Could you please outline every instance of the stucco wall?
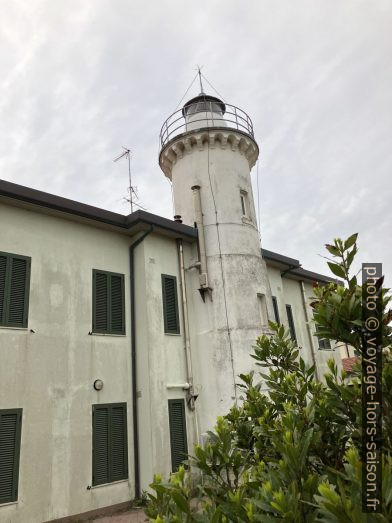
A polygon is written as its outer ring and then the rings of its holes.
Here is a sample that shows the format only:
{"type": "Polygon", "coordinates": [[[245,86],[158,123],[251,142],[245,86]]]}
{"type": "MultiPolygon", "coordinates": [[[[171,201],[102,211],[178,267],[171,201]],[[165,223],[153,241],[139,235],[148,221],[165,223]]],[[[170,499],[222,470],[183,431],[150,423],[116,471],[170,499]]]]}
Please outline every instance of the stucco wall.
{"type": "Polygon", "coordinates": [[[128,427],[132,425],[131,392],[129,293],[129,266],[128,247],[132,238],[55,217],[0,204],[0,250],[32,257],[28,329],[11,329],[0,327],[1,364],[0,369],[0,408],[23,408],[18,502],[0,506],[0,521],[37,523],[58,517],[82,512],[128,500],[133,494],[132,430],[128,430],[129,470],[130,480],[87,490],[92,481],[92,405],[97,403],[128,402],[128,427]],[[92,268],[125,274],[126,336],[109,336],[89,335],[92,329],[92,268]],[[94,390],[93,383],[98,377],[104,381],[104,389],[98,393],[94,390]]]}
{"type": "MultiPolygon", "coordinates": [[[[141,480],[142,488],[146,489],[151,482],[154,473],[160,473],[167,476],[171,470],[170,439],[168,409],[168,399],[186,399],[186,391],[181,387],[173,388],[169,386],[185,384],[187,379],[183,314],[181,303],[181,288],[177,247],[174,241],[151,233],[138,248],[136,255],[136,269],[137,333],[138,361],[137,365],[139,378],[138,386],[140,422],[139,432],[141,464],[141,480]],[[164,329],[161,274],[176,276],[179,311],[180,334],[165,334],[164,329]]],[[[194,414],[188,408],[185,401],[185,406],[189,451],[195,441],[194,414]]],[[[184,248],[188,253],[191,247],[185,243],[184,248]]]]}
{"type": "MultiPolygon", "coordinates": [[[[196,320],[192,326],[192,344],[194,353],[197,382],[200,388],[200,395],[198,399],[200,430],[204,432],[211,429],[218,415],[226,413],[239,395],[236,386],[238,375],[251,369],[252,361],[249,355],[256,340],[265,326],[260,314],[258,299],[258,293],[266,296],[266,306],[272,311],[266,270],[261,255],[250,176],[250,159],[242,148],[226,141],[230,135],[240,141],[244,136],[231,130],[230,132],[219,131],[219,140],[213,133],[206,137],[201,130],[188,138],[199,140],[177,157],[171,171],[175,208],[186,224],[193,225],[195,221],[193,186],[199,186],[204,231],[208,280],[211,292],[205,294],[205,301],[201,300],[197,270],[188,275],[191,302],[196,320]],[[244,216],[241,203],[241,193],[246,197],[246,212],[244,216]]],[[[250,138],[246,148],[256,151],[256,144],[250,138]]]]}
{"type": "MultiPolygon", "coordinates": [[[[18,502],[0,506],[0,520],[39,522],[115,504],[131,499],[134,493],[129,264],[129,245],[134,241],[132,237],[13,206],[0,205],[0,220],[13,226],[1,229],[0,250],[32,257],[28,329],[10,329],[0,327],[0,346],[2,351],[0,408],[23,408],[18,502]],[[129,481],[87,489],[92,483],[92,404],[128,402],[128,422],[129,481]],[[126,336],[92,335],[92,272],[93,268],[125,274],[125,302],[126,336]],[[92,384],[97,377],[105,381],[103,390],[96,393],[92,384]]],[[[167,388],[172,384],[187,382],[183,317],[178,256],[176,241],[153,233],[135,249],[135,279],[139,430],[141,486],[147,489],[155,471],[167,475],[171,469],[168,399],[186,398],[186,392],[181,388],[167,388]],[[176,275],[180,322],[180,335],[164,334],[161,274],[176,275]]],[[[195,414],[186,407],[189,450],[195,441],[195,414]]],[[[192,247],[184,241],[184,250],[188,261],[192,247]]]]}
{"type": "MultiPolygon", "coordinates": [[[[126,501],[134,496],[133,438],[130,318],[129,247],[135,238],[115,232],[19,207],[0,204],[0,223],[12,225],[0,229],[0,250],[32,257],[28,329],[0,328],[1,365],[0,370],[0,409],[23,408],[18,502],[0,506],[0,521],[37,523],[126,501]],[[129,480],[89,489],[92,481],[92,404],[126,402],[128,406],[128,440],[129,480]],[[92,272],[93,268],[125,274],[125,303],[126,335],[92,335],[92,272]],[[105,382],[101,392],[94,391],[93,383],[98,377],[105,382]]],[[[254,251],[258,238],[251,224],[231,221],[223,224],[221,241],[222,265],[217,255],[214,226],[207,239],[207,262],[213,288],[212,295],[203,301],[199,292],[198,269],[185,270],[194,388],[198,396],[195,412],[185,407],[189,450],[205,431],[213,428],[217,415],[226,413],[235,400],[233,385],[240,372],[248,372],[253,365],[249,353],[263,325],[256,293],[265,294],[268,316],[273,319],[269,290],[277,297],[281,322],[287,324],[286,303],[292,306],[297,337],[304,359],[310,364],[312,360],[299,281],[282,278],[279,270],[268,266],[268,282],[265,264],[254,251]],[[226,280],[227,312],[234,351],[231,358],[223,296],[221,266],[226,280]],[[238,253],[237,258],[231,260],[231,251],[238,253]]],[[[186,398],[186,392],[180,385],[188,381],[185,347],[183,310],[181,304],[181,281],[176,241],[152,232],[135,250],[136,330],[141,488],[146,489],[156,471],[166,476],[171,469],[168,399],[186,398]],[[180,321],[180,335],[164,334],[161,274],[176,276],[180,321]]],[[[198,258],[196,245],[184,242],[185,267],[191,267],[198,258]]],[[[320,371],[324,372],[327,359],[338,353],[320,351],[314,337],[315,354],[320,371]]],[[[312,296],[312,286],[306,282],[306,295],[312,296]]]]}

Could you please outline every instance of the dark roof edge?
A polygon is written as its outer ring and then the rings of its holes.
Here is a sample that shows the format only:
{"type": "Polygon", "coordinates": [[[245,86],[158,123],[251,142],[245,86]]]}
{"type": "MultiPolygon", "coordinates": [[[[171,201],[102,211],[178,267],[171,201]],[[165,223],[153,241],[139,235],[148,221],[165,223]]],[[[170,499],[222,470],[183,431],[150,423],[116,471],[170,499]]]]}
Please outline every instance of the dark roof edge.
{"type": "Polygon", "coordinates": [[[324,275],[310,271],[305,269],[301,268],[295,269],[290,273],[294,275],[305,279],[313,280],[313,281],[329,283],[332,282],[340,284],[342,283],[340,280],[324,275]]]}
{"type": "Polygon", "coordinates": [[[198,233],[197,228],[193,227],[177,222],[171,220],[142,210],[138,210],[131,214],[126,217],[127,228],[131,228],[135,225],[140,222],[146,223],[164,229],[177,233],[184,236],[184,235],[194,239],[198,238],[198,233]]]}
{"type": "Polygon", "coordinates": [[[126,228],[126,216],[72,200],[34,189],[3,180],[0,180],[0,195],[42,207],[53,209],[58,211],[83,217],[106,223],[112,225],[126,228]]]}
{"type": "Polygon", "coordinates": [[[261,250],[263,258],[267,261],[269,260],[272,261],[277,262],[286,266],[288,270],[286,276],[288,277],[293,276],[318,282],[322,282],[326,283],[333,282],[341,284],[342,283],[340,280],[307,270],[301,267],[299,260],[294,259],[265,249],[264,248],[261,250]]]}
{"type": "Polygon", "coordinates": [[[268,259],[274,261],[279,262],[291,267],[300,267],[300,263],[299,260],[294,259],[265,249],[264,248],[260,251],[262,251],[262,255],[264,259],[268,259]]]}
{"type": "Polygon", "coordinates": [[[3,180],[0,180],[0,196],[2,196],[73,215],[125,229],[130,229],[141,222],[145,223],[192,238],[197,238],[197,229],[141,210],[139,210],[127,216],[62,197],[27,187],[3,180]]]}

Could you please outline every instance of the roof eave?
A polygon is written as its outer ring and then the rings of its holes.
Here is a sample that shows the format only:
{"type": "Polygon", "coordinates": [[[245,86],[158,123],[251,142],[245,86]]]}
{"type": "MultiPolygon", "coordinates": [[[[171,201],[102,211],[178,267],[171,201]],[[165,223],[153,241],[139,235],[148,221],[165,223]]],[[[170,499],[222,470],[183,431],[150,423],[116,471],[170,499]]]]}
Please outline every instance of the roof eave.
{"type": "Polygon", "coordinates": [[[197,229],[144,211],[139,210],[129,215],[124,215],[58,196],[9,182],[4,180],[0,180],[0,195],[7,203],[24,204],[37,210],[49,210],[63,217],[77,217],[87,221],[91,224],[104,226],[123,231],[125,233],[129,232],[133,233],[143,229],[143,224],[153,226],[156,232],[161,232],[165,235],[172,237],[185,239],[189,241],[193,241],[198,237],[197,229]]]}
{"type": "Polygon", "coordinates": [[[277,268],[283,272],[286,278],[298,280],[305,280],[313,282],[326,283],[334,283],[343,284],[340,280],[307,270],[302,268],[299,260],[294,259],[262,248],[262,255],[268,265],[277,268]]]}

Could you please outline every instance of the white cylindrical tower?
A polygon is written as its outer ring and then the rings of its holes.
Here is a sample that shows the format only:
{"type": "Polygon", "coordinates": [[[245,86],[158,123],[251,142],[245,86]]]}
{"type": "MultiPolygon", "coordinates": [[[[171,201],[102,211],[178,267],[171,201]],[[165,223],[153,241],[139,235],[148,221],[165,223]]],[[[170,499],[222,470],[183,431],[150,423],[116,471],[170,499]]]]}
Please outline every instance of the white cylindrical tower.
{"type": "Polygon", "coordinates": [[[159,163],[166,176],[172,181],[175,211],[187,225],[197,226],[199,231],[198,270],[187,271],[191,280],[193,315],[190,319],[193,344],[192,351],[195,362],[195,385],[200,384],[199,406],[201,430],[211,429],[217,415],[227,412],[238,395],[235,384],[239,373],[249,371],[253,365],[249,355],[257,337],[268,327],[268,320],[272,306],[266,270],[262,257],[250,176],[250,171],[258,158],[259,148],[254,138],[252,122],[243,111],[212,96],[201,94],[184,105],[183,109],[170,117],[162,127],[159,163]]]}

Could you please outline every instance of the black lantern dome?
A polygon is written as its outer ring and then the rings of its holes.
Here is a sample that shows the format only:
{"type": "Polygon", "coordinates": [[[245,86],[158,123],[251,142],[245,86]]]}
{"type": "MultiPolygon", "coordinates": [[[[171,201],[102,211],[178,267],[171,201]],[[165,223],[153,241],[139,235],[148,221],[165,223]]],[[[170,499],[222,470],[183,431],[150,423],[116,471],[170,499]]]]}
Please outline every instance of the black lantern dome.
{"type": "Polygon", "coordinates": [[[184,117],[189,116],[201,112],[213,112],[222,115],[226,112],[226,106],[224,102],[218,98],[213,96],[201,93],[196,97],[195,97],[190,100],[183,106],[182,113],[184,117]]]}

